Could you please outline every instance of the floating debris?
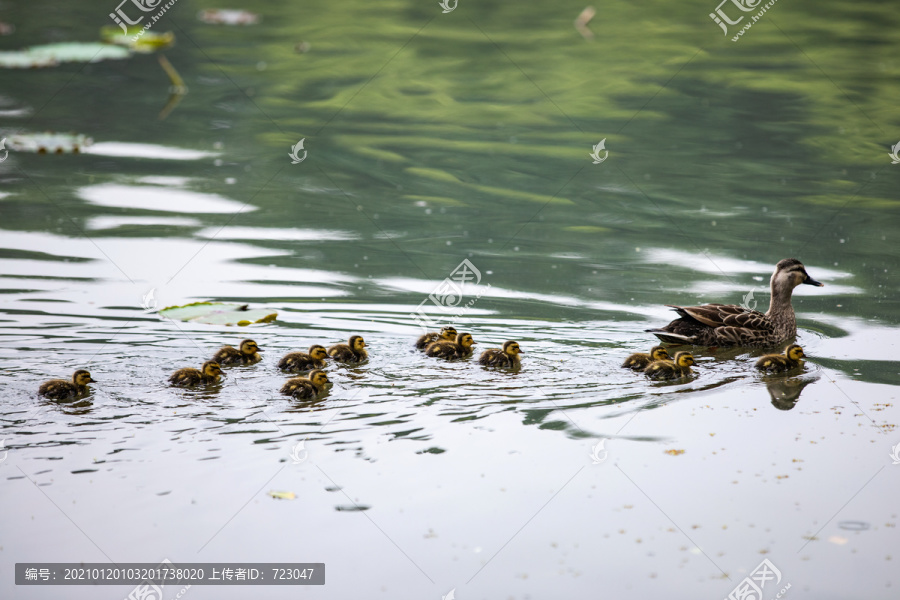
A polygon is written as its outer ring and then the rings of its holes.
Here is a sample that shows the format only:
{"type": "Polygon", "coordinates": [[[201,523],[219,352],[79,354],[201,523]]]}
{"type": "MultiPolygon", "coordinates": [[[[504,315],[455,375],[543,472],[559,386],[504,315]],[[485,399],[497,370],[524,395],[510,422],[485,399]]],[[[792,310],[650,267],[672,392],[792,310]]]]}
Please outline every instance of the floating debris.
{"type": "Polygon", "coordinates": [[[269,491],[268,495],[276,499],[288,500],[292,500],[296,499],[296,494],[292,492],[276,491],[269,491]]]}
{"type": "Polygon", "coordinates": [[[250,25],[258,23],[260,19],[258,14],[243,10],[229,9],[207,9],[199,12],[197,16],[199,20],[209,24],[232,25],[250,25]]]}
{"type": "Polygon", "coordinates": [[[685,453],[685,450],[681,449],[669,449],[671,450],[666,450],[665,453],[674,456],[680,455],[685,453]]]}
{"type": "Polygon", "coordinates": [[[588,27],[589,23],[597,13],[593,6],[587,6],[578,16],[574,21],[574,25],[576,29],[586,40],[590,40],[594,38],[594,34],[588,27]]]}
{"type": "Polygon", "coordinates": [[[45,132],[45,133],[30,133],[12,135],[7,139],[8,149],[18,152],[28,152],[42,154],[65,154],[69,153],[76,154],[93,143],[92,139],[82,134],[45,132]]]}

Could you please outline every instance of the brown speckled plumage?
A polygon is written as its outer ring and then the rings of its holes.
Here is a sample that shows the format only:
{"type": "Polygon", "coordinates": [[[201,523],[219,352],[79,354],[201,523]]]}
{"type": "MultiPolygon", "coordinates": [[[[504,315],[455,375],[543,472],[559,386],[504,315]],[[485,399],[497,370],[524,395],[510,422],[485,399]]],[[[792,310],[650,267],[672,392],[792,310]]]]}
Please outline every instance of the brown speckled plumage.
{"type": "Polygon", "coordinates": [[[654,346],[649,353],[635,353],[631,355],[623,362],[622,367],[631,369],[636,371],[638,370],[642,371],[654,361],[663,360],[667,360],[670,358],[666,349],[662,346],[654,346]]]}
{"type": "Polygon", "coordinates": [[[487,349],[482,353],[479,359],[479,363],[484,366],[516,368],[521,366],[521,361],[519,355],[521,351],[518,343],[514,341],[508,341],[503,344],[502,349],[493,348],[487,349]]]}
{"type": "Polygon", "coordinates": [[[329,380],[325,372],[319,369],[311,371],[308,378],[299,377],[290,379],[284,384],[280,390],[281,394],[291,396],[298,399],[312,399],[316,398],[324,392],[324,389],[329,380]]]}
{"type": "Polygon", "coordinates": [[[261,360],[259,353],[261,351],[255,341],[247,339],[242,341],[238,348],[227,345],[218,350],[211,360],[222,365],[244,365],[256,363],[261,360]]]}
{"type": "Polygon", "coordinates": [[[457,330],[451,326],[444,326],[440,332],[428,332],[419,337],[415,345],[416,349],[423,351],[433,342],[441,340],[454,341],[457,335],[457,330]]]}
{"type": "Polygon", "coordinates": [[[329,356],[337,362],[350,363],[358,363],[366,360],[368,356],[365,346],[365,342],[362,336],[356,335],[350,337],[347,344],[337,344],[330,347],[327,351],[329,356]]]}
{"type": "Polygon", "coordinates": [[[280,369],[293,372],[300,372],[324,368],[326,364],[326,360],[328,355],[326,349],[320,345],[312,345],[309,349],[308,353],[300,352],[289,353],[282,358],[277,365],[280,369]]]}
{"type": "Polygon", "coordinates": [[[472,355],[473,351],[472,347],[476,344],[472,338],[471,334],[463,332],[458,334],[455,341],[439,340],[428,345],[426,349],[426,355],[451,360],[466,358],[472,355]]]}
{"type": "Polygon", "coordinates": [[[792,344],[785,349],[784,354],[772,354],[763,356],[756,362],[755,367],[759,370],[769,372],[780,372],[792,370],[800,366],[805,355],[802,348],[796,344],[792,344]]]}
{"type": "Polygon", "coordinates": [[[689,377],[692,373],[690,366],[694,364],[694,358],[689,352],[677,352],[672,361],[666,360],[654,361],[644,370],[644,374],[652,379],[679,379],[689,377]]]}
{"type": "Polygon", "coordinates": [[[792,258],[779,261],[770,280],[771,299],[768,311],[763,313],[736,305],[711,304],[691,307],[668,305],[681,316],[661,329],[648,330],[665,342],[706,346],[731,346],[768,347],[783,343],[796,335],[796,320],[791,301],[792,291],[800,284],[819,286],[824,285],[809,276],[801,262],[792,258]]]}
{"type": "Polygon", "coordinates": [[[199,385],[207,385],[217,383],[220,379],[222,372],[220,365],[214,361],[208,361],[202,364],[201,369],[189,368],[183,368],[176,371],[169,377],[168,381],[171,385],[179,387],[191,387],[199,385]]]}
{"type": "Polygon", "coordinates": [[[74,372],[73,376],[71,381],[60,379],[49,380],[41,385],[39,389],[39,395],[56,400],[64,400],[75,399],[87,395],[90,391],[87,384],[95,382],[88,371],[80,369],[74,372]]]}

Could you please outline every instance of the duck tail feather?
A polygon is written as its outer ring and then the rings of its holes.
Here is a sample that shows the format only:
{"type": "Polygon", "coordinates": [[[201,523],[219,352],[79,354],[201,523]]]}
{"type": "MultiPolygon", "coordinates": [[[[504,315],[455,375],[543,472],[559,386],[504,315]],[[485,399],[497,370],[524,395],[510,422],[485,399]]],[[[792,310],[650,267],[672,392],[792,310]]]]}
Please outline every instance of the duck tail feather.
{"type": "Polygon", "coordinates": [[[646,332],[652,333],[658,337],[661,341],[676,344],[692,344],[696,341],[696,336],[688,336],[670,332],[659,329],[647,329],[646,332]]]}

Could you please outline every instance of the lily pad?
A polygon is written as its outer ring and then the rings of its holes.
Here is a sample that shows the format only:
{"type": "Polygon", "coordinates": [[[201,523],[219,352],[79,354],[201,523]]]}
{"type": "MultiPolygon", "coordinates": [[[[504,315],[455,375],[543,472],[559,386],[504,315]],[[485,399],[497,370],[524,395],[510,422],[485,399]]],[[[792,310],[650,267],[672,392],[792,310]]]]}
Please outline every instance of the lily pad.
{"type": "Polygon", "coordinates": [[[259,15],[245,10],[225,9],[207,9],[199,12],[197,16],[199,20],[209,24],[234,25],[249,25],[258,23],[259,19],[259,15]]]}
{"type": "Polygon", "coordinates": [[[129,27],[127,32],[123,33],[121,28],[114,26],[103,26],[100,31],[101,37],[105,42],[125,47],[135,52],[147,54],[173,45],[175,38],[174,33],[170,32],[158,33],[151,30],[146,30],[142,27],[129,27]]]}
{"type": "Polygon", "coordinates": [[[246,305],[222,303],[198,302],[180,306],[173,306],[160,310],[158,314],[169,319],[200,323],[219,325],[232,325],[245,326],[256,323],[268,323],[274,321],[277,317],[277,313],[267,309],[251,309],[246,305]]]}
{"type": "Polygon", "coordinates": [[[95,63],[104,60],[116,60],[128,58],[131,53],[128,49],[119,46],[96,42],[85,43],[81,42],[72,42],[35,46],[21,50],[0,52],[0,67],[7,68],[31,68],[55,66],[60,63],[71,62],[95,63]]]}
{"type": "Polygon", "coordinates": [[[29,152],[43,154],[55,154],[78,153],[93,143],[92,139],[82,134],[45,132],[43,133],[28,133],[11,135],[7,140],[9,149],[18,152],[29,152]]]}

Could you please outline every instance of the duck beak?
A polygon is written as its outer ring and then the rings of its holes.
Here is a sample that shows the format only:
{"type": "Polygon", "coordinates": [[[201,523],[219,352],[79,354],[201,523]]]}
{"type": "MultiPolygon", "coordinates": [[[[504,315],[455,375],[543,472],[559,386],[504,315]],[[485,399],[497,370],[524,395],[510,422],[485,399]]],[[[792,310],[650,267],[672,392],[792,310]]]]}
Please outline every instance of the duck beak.
{"type": "Polygon", "coordinates": [[[819,287],[823,287],[825,285],[824,284],[814,279],[810,276],[807,274],[806,278],[803,282],[803,284],[807,284],[812,285],[819,287]]]}
{"type": "Polygon", "coordinates": [[[95,383],[98,381],[92,378],[89,378],[88,382],[91,383],[95,383]]]}

